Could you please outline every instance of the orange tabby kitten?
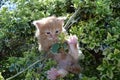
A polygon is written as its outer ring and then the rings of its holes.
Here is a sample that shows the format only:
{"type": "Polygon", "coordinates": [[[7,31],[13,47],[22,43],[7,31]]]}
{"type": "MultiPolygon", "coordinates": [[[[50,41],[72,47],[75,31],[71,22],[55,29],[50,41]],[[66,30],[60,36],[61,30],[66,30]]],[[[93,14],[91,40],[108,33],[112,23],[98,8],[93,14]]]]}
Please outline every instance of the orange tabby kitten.
{"type": "MultiPolygon", "coordinates": [[[[78,40],[77,36],[69,36],[69,38],[70,39],[66,40],[69,46],[69,50],[67,55],[65,52],[56,54],[51,56],[54,56],[52,57],[58,64],[58,70],[54,68],[51,69],[48,73],[48,79],[53,80],[57,79],[57,77],[63,77],[65,76],[70,72],[74,73],[79,74],[79,73],[81,69],[79,63],[78,65],[79,53],[78,40]]],[[[42,50],[48,52],[50,49],[51,45],[57,42],[58,42],[58,35],[63,32],[64,33],[65,33],[65,29],[63,27],[64,22],[65,18],[64,17],[60,17],[50,16],[52,17],[42,18],[44,19],[34,21],[33,23],[36,27],[37,28],[36,33],[36,37],[38,38],[39,50],[42,50]]]]}
{"type": "Polygon", "coordinates": [[[48,51],[50,49],[51,45],[57,42],[58,40],[58,36],[61,32],[65,32],[65,28],[64,30],[63,26],[65,18],[66,17],[61,17],[49,16],[51,17],[43,18],[44,19],[34,21],[33,23],[36,27],[37,28],[36,33],[36,37],[38,38],[39,50],[48,51]]]}

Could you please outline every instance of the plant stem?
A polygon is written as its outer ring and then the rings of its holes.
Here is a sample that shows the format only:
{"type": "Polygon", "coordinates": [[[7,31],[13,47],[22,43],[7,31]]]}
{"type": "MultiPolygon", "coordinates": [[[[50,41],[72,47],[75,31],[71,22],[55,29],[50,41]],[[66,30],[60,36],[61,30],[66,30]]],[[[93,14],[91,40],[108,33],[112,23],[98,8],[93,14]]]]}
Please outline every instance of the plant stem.
{"type": "Polygon", "coordinates": [[[66,30],[67,32],[68,30],[72,24],[73,24],[75,20],[74,19],[79,12],[80,11],[80,7],[78,7],[78,8],[75,12],[69,19],[65,25],[64,27],[66,30]]]}
{"type": "Polygon", "coordinates": [[[15,75],[11,77],[6,79],[6,80],[10,80],[14,78],[27,70],[32,67],[36,64],[42,60],[38,60],[32,64],[25,69],[21,71],[15,75]]]}

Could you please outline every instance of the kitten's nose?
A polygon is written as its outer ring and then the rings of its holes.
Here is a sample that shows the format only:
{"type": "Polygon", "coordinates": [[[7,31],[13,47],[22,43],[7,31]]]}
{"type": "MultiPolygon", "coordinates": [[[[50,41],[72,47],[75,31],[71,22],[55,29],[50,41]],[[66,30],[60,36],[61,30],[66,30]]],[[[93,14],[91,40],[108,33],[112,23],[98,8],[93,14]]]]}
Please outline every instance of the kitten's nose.
{"type": "Polygon", "coordinates": [[[50,36],[52,37],[55,42],[57,39],[55,35],[50,36]]]}

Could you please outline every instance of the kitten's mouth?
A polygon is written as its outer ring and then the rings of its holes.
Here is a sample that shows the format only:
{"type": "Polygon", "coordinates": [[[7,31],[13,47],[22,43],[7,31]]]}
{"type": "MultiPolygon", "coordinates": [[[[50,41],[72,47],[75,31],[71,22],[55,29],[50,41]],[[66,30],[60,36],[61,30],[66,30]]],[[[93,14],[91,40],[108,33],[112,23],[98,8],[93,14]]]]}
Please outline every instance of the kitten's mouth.
{"type": "Polygon", "coordinates": [[[59,40],[56,38],[47,38],[51,41],[56,42],[59,40]]]}
{"type": "Polygon", "coordinates": [[[57,42],[59,40],[57,39],[53,39],[54,42],[57,42]]]}
{"type": "Polygon", "coordinates": [[[57,41],[57,37],[53,36],[51,36],[53,41],[57,41]]]}

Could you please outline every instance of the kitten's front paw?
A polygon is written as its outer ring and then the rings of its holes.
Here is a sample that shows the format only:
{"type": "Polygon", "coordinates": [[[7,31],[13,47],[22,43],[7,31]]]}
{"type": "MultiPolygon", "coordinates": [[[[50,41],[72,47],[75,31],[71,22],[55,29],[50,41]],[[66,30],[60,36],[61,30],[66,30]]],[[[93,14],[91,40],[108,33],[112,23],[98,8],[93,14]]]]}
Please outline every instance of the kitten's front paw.
{"type": "Polygon", "coordinates": [[[56,80],[59,74],[57,69],[55,68],[51,68],[47,73],[47,78],[50,80],[56,80]]]}
{"type": "Polygon", "coordinates": [[[70,35],[68,39],[67,40],[68,44],[77,44],[78,40],[77,36],[75,35],[70,35]]]}

